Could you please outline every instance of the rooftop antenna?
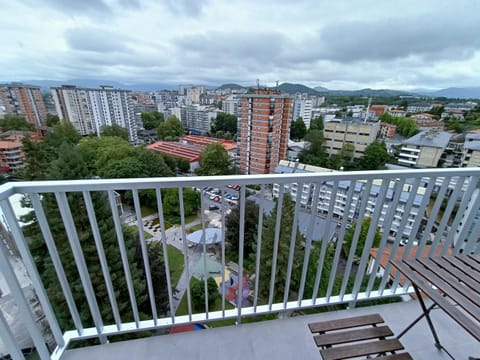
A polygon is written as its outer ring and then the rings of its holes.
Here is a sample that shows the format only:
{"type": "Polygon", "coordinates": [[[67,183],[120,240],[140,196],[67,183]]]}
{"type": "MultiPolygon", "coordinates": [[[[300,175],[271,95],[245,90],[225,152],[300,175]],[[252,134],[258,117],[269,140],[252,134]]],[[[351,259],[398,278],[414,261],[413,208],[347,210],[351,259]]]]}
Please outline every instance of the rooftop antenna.
{"type": "Polygon", "coordinates": [[[260,87],[259,83],[259,79],[257,77],[256,81],[257,85],[257,86],[258,91],[260,87]]]}

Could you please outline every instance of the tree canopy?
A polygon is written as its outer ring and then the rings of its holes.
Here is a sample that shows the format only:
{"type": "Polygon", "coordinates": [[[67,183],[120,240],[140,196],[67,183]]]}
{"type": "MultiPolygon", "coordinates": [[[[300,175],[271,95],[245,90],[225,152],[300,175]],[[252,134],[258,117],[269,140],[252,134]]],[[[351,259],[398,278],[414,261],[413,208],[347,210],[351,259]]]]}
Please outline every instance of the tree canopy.
{"type": "Polygon", "coordinates": [[[35,130],[35,129],[34,125],[28,122],[23,116],[18,116],[9,114],[5,114],[3,118],[0,118],[0,128],[4,131],[12,130],[27,131],[31,131],[35,130]]]}
{"type": "Polygon", "coordinates": [[[112,124],[114,125],[103,125],[100,129],[100,135],[102,136],[106,136],[119,137],[123,139],[128,141],[129,139],[129,134],[128,129],[121,127],[116,124],[112,124]]]}
{"type": "Polygon", "coordinates": [[[185,135],[185,130],[180,120],[176,116],[172,115],[166,121],[161,123],[158,127],[158,135],[159,139],[167,141],[177,141],[181,137],[185,135]]]}
{"type": "Polygon", "coordinates": [[[236,115],[220,112],[218,112],[216,118],[212,120],[211,129],[212,134],[214,134],[218,137],[227,138],[233,138],[237,133],[237,125],[238,121],[236,115]]]}
{"type": "Polygon", "coordinates": [[[307,129],[302,117],[300,117],[293,121],[292,120],[290,131],[290,139],[298,141],[304,138],[307,132],[307,129]]]}
{"type": "Polygon", "coordinates": [[[309,131],[310,130],[323,130],[324,126],[323,125],[323,120],[322,116],[318,116],[311,120],[310,127],[309,131]]]}
{"type": "MultiPolygon", "coordinates": [[[[371,222],[371,218],[366,216],[364,220],[363,220],[357,244],[355,249],[355,253],[354,253],[357,258],[361,257],[364,249],[369,229],[371,222]]],[[[356,221],[347,231],[345,234],[343,247],[346,254],[349,254],[353,241],[355,231],[357,224],[356,221]]],[[[372,247],[378,247],[380,243],[381,239],[381,235],[377,227],[375,232],[374,239],[373,244],[372,242],[372,247]]]]}
{"type": "Polygon", "coordinates": [[[328,160],[328,156],[324,146],[324,138],[323,133],[319,130],[310,130],[306,136],[305,135],[305,140],[309,142],[309,145],[299,153],[299,161],[302,163],[313,165],[315,166],[326,167],[328,160]]]}
{"type": "Polygon", "coordinates": [[[158,128],[160,124],[164,122],[164,117],[163,113],[162,113],[155,111],[153,112],[143,112],[142,111],[141,116],[143,127],[147,130],[158,128]]]}
{"type": "Polygon", "coordinates": [[[368,145],[365,150],[364,155],[359,159],[358,164],[358,168],[361,170],[379,170],[384,169],[386,163],[390,161],[394,160],[394,158],[388,154],[387,148],[384,142],[381,142],[376,140],[368,145]]]}
{"type": "Polygon", "coordinates": [[[392,124],[396,126],[396,131],[403,136],[408,138],[413,136],[418,133],[418,129],[415,120],[410,118],[402,117],[394,117],[388,113],[383,114],[378,117],[382,121],[392,124]]]}
{"type": "Polygon", "coordinates": [[[232,173],[231,165],[231,161],[227,151],[225,149],[221,143],[213,142],[209,144],[201,151],[199,161],[199,167],[196,171],[198,175],[209,175],[213,176],[220,175],[227,175],[232,173]]]}

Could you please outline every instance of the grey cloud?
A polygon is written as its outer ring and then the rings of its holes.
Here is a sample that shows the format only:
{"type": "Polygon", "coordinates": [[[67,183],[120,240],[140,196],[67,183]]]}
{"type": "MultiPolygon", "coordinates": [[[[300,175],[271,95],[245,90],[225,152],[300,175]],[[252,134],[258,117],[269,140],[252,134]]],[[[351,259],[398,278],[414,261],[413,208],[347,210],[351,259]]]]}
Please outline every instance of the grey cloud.
{"type": "Polygon", "coordinates": [[[202,11],[209,1],[210,0],[165,0],[168,7],[173,13],[185,15],[193,17],[201,15],[202,11]]]}
{"type": "Polygon", "coordinates": [[[97,52],[101,53],[120,52],[129,50],[125,43],[120,39],[118,34],[95,28],[82,28],[78,29],[70,29],[66,31],[65,36],[67,42],[70,47],[75,50],[79,50],[97,52]]]}
{"type": "Polygon", "coordinates": [[[480,39],[477,34],[480,29],[480,24],[475,21],[471,21],[467,19],[451,24],[447,30],[444,23],[438,21],[435,17],[430,18],[396,19],[389,19],[372,22],[361,21],[335,22],[324,27],[320,32],[317,41],[319,51],[318,55],[326,59],[344,62],[351,62],[361,60],[386,60],[406,57],[410,55],[417,55],[435,58],[456,58],[459,54],[466,58],[472,56],[475,49],[480,48],[480,39]]]}
{"type": "Polygon", "coordinates": [[[112,10],[106,2],[102,0],[61,0],[42,0],[46,5],[57,10],[73,16],[78,15],[104,15],[108,14],[112,12],[112,10]]]}

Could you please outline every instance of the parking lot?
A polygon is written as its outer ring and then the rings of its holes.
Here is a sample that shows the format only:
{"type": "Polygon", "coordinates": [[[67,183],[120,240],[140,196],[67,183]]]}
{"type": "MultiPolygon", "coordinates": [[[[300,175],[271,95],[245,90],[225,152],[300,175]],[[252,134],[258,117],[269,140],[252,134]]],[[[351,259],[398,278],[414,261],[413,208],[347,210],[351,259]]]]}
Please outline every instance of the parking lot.
{"type": "Polygon", "coordinates": [[[205,187],[202,191],[204,204],[206,209],[211,210],[220,210],[222,198],[228,208],[232,207],[238,204],[240,185],[229,185],[227,186],[215,188],[211,187],[205,187]]]}

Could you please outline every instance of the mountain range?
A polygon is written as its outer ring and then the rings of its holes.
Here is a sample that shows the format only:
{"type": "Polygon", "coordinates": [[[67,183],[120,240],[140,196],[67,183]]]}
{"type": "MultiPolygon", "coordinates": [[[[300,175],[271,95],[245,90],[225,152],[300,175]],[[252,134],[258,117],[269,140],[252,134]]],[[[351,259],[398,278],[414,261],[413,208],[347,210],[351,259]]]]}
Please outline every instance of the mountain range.
{"type": "MultiPolygon", "coordinates": [[[[438,90],[428,89],[416,89],[409,91],[405,91],[390,89],[369,89],[369,88],[357,90],[330,90],[324,87],[318,86],[313,88],[302,84],[286,83],[279,84],[278,90],[287,94],[304,93],[311,95],[362,96],[373,97],[384,97],[413,95],[415,96],[439,97],[469,99],[480,99],[480,87],[452,87],[438,90]]],[[[65,81],[51,80],[32,80],[22,81],[22,83],[39,86],[45,91],[49,91],[50,87],[61,86],[67,84],[82,87],[98,88],[101,84],[129,90],[139,91],[175,90],[179,87],[176,85],[156,83],[141,83],[127,84],[115,81],[96,79],[70,79],[65,81]]],[[[234,83],[230,83],[219,86],[207,86],[207,89],[224,89],[228,88],[232,89],[255,88],[255,85],[245,87],[234,83]]]]}

